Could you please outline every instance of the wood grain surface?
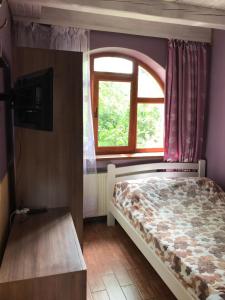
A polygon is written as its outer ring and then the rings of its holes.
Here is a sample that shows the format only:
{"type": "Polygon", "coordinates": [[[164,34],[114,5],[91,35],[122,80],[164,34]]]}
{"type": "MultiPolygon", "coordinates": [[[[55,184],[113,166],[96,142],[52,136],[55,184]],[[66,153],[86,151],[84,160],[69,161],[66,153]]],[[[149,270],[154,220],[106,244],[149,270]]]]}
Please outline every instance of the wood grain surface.
{"type": "Polygon", "coordinates": [[[53,132],[40,131],[36,130],[26,129],[15,127],[15,133],[16,171],[16,201],[18,207],[57,207],[70,206],[71,210],[80,242],[82,243],[83,195],[83,142],[82,99],[82,54],[77,52],[46,50],[26,48],[14,48],[14,74],[15,78],[25,74],[50,67],[54,68],[54,96],[53,103],[54,127],[53,132]]]}
{"type": "Polygon", "coordinates": [[[74,299],[74,295],[78,295],[76,299],[80,299],[84,300],[86,296],[86,267],[80,247],[71,215],[67,209],[52,209],[45,213],[36,215],[20,216],[16,216],[9,238],[2,264],[0,271],[0,300],[49,299],[50,300],[74,299]]]}
{"type": "Polygon", "coordinates": [[[87,292],[87,300],[162,300],[174,300],[176,299],[168,288],[159,276],[123,230],[118,224],[114,227],[108,227],[103,223],[91,224],[85,224],[84,231],[84,257],[87,264],[87,277],[88,281],[87,292]]]}
{"type": "Polygon", "coordinates": [[[8,178],[8,174],[6,173],[4,177],[0,183],[0,261],[3,254],[3,252],[5,245],[7,237],[8,228],[9,216],[9,193],[8,178]]]}

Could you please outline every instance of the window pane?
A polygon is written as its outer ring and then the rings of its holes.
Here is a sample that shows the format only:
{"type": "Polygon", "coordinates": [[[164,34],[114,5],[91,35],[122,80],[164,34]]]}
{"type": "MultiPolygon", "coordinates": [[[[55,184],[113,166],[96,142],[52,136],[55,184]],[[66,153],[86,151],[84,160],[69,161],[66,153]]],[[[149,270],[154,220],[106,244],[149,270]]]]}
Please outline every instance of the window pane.
{"type": "Polygon", "coordinates": [[[164,104],[160,104],[138,103],[137,122],[137,148],[163,148],[164,126],[164,104]]]}
{"type": "Polygon", "coordinates": [[[162,89],[159,84],[155,79],[150,73],[140,66],[138,68],[138,97],[145,98],[164,98],[164,95],[162,89]]]}
{"type": "Polygon", "coordinates": [[[129,60],[123,58],[115,57],[101,57],[99,58],[95,58],[94,61],[94,71],[103,72],[110,72],[117,73],[132,74],[133,72],[133,62],[129,60]]]}
{"type": "Polygon", "coordinates": [[[99,89],[98,126],[98,146],[101,147],[124,146],[128,146],[129,125],[130,113],[130,98],[131,82],[121,82],[103,81],[99,81],[99,89]]]}

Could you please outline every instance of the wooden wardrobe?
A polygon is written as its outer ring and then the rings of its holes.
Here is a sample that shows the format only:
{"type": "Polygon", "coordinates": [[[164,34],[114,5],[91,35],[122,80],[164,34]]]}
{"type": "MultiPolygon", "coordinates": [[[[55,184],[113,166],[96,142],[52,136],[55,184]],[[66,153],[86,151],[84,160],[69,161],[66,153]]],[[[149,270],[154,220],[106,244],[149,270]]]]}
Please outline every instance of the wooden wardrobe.
{"type": "Polygon", "coordinates": [[[15,150],[16,192],[16,201],[17,207],[45,207],[49,208],[70,207],[70,208],[80,242],[82,245],[83,215],[83,129],[82,122],[83,118],[82,107],[82,53],[74,52],[23,48],[15,48],[13,57],[14,61],[14,80],[19,76],[51,67],[54,69],[54,98],[53,102],[54,112],[54,128],[52,132],[42,131],[21,128],[15,127],[15,150]]]}

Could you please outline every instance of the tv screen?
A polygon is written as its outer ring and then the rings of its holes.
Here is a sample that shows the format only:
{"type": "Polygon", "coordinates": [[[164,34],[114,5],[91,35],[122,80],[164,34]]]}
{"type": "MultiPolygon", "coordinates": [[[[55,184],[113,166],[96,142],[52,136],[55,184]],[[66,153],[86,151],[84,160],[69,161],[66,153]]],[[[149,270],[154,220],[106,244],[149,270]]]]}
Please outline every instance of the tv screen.
{"type": "Polygon", "coordinates": [[[38,130],[42,130],[53,131],[53,68],[48,68],[50,69],[43,70],[30,74],[21,77],[16,81],[13,94],[14,116],[14,122],[15,126],[20,127],[29,128],[38,130]]]}

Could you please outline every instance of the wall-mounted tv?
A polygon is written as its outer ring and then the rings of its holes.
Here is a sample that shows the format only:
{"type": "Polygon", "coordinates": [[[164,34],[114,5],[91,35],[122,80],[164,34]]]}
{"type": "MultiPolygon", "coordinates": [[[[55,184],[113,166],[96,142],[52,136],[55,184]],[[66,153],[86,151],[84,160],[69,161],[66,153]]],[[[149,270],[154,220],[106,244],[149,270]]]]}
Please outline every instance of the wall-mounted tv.
{"type": "Polygon", "coordinates": [[[53,131],[53,68],[48,68],[48,69],[39,71],[37,72],[20,77],[16,82],[14,86],[13,93],[14,122],[15,126],[19,127],[35,129],[40,130],[53,131]]]}

